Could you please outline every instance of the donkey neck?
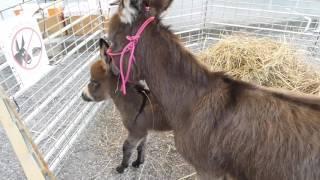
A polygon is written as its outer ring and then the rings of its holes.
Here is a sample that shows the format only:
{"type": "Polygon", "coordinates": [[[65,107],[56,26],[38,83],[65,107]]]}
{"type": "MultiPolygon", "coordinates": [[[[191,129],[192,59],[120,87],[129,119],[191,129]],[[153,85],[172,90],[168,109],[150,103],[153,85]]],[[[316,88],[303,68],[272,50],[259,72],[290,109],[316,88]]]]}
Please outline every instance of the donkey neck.
{"type": "Polygon", "coordinates": [[[188,115],[191,109],[191,105],[197,101],[198,97],[202,96],[206,91],[207,86],[210,73],[207,69],[200,64],[192,54],[181,45],[177,37],[166,28],[160,25],[155,25],[150,27],[149,31],[146,31],[140,42],[137,55],[140,60],[137,60],[140,66],[145,79],[149,87],[163,107],[169,114],[170,118],[180,118],[188,115]]]}
{"type": "Polygon", "coordinates": [[[142,96],[140,95],[132,84],[129,85],[127,91],[127,95],[123,95],[120,90],[120,86],[119,77],[112,75],[111,76],[113,77],[109,77],[108,81],[109,84],[108,89],[110,96],[112,99],[115,105],[119,111],[122,117],[129,115],[135,114],[135,111],[136,113],[138,107],[140,107],[142,100],[142,96]]]}

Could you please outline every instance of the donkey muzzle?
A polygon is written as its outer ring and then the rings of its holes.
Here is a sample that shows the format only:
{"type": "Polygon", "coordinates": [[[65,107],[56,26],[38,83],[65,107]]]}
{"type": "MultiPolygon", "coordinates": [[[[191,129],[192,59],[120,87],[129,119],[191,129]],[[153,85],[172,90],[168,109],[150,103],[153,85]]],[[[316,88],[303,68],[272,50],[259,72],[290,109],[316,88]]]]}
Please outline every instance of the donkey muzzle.
{"type": "Polygon", "coordinates": [[[83,100],[87,102],[91,102],[92,100],[84,93],[82,93],[81,96],[83,100]]]}
{"type": "Polygon", "coordinates": [[[89,102],[94,101],[94,100],[90,94],[87,85],[85,88],[84,86],[81,96],[84,101],[89,102]]]}

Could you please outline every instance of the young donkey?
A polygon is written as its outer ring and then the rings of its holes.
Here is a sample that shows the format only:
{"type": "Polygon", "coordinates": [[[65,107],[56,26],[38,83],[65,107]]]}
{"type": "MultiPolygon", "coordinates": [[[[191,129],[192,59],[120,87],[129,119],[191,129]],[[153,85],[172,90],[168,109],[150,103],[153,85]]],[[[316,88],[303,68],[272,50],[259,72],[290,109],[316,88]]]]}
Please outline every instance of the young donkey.
{"type": "Polygon", "coordinates": [[[123,145],[123,157],[121,165],[115,169],[121,174],[128,166],[128,163],[133,150],[137,145],[137,151],[138,153],[137,160],[132,163],[132,167],[137,167],[144,162],[145,150],[145,146],[148,130],[167,131],[172,130],[164,117],[160,108],[156,103],[153,97],[142,85],[138,84],[135,85],[131,84],[128,88],[127,96],[122,96],[120,91],[117,90],[118,76],[113,75],[112,71],[109,65],[111,59],[105,56],[106,50],[109,46],[104,40],[100,39],[100,53],[103,60],[100,60],[94,63],[91,67],[91,79],[89,84],[84,89],[82,96],[85,101],[102,101],[110,97],[119,111],[120,112],[123,124],[128,131],[128,136],[123,145]],[[148,98],[150,98],[150,103],[148,99],[148,98]]]}
{"type": "MultiPolygon", "coordinates": [[[[264,180],[320,180],[320,99],[314,96],[298,95],[268,89],[244,82],[235,80],[220,72],[211,72],[197,61],[195,57],[181,45],[177,37],[166,27],[162,24],[159,18],[160,13],[168,7],[171,1],[159,0],[157,5],[148,7],[156,11],[146,11],[145,5],[149,1],[139,0],[120,0],[118,11],[110,20],[109,33],[109,39],[112,43],[109,55],[114,57],[112,66],[119,69],[120,56],[115,55],[127,45],[129,39],[132,43],[132,37],[139,38],[134,41],[136,47],[129,49],[129,53],[135,49],[134,53],[136,60],[130,75],[135,80],[145,80],[152,92],[163,109],[166,117],[174,131],[176,148],[186,160],[194,166],[200,178],[205,179],[218,179],[227,173],[237,179],[264,180]],[[136,34],[140,26],[150,19],[150,14],[156,16],[155,20],[148,24],[140,36],[126,37],[136,34]]],[[[125,55],[124,66],[127,67],[129,55],[125,55]]]]}

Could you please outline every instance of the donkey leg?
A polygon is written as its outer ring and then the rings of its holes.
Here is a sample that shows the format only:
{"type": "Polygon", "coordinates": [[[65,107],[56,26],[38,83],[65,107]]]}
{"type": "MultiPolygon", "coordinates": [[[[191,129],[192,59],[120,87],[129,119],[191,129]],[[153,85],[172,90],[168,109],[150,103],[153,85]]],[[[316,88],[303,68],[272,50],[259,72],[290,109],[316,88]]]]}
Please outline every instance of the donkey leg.
{"type": "Polygon", "coordinates": [[[144,163],[145,157],[145,145],[147,137],[148,136],[145,136],[138,146],[137,149],[137,157],[136,162],[135,160],[132,164],[133,167],[138,168],[139,168],[140,165],[144,163]]]}
{"type": "Polygon", "coordinates": [[[128,166],[129,161],[132,154],[133,149],[134,149],[141,140],[143,138],[133,136],[129,132],[129,135],[127,139],[125,141],[123,145],[123,156],[121,164],[116,168],[117,172],[119,173],[123,173],[124,171],[128,166]]]}

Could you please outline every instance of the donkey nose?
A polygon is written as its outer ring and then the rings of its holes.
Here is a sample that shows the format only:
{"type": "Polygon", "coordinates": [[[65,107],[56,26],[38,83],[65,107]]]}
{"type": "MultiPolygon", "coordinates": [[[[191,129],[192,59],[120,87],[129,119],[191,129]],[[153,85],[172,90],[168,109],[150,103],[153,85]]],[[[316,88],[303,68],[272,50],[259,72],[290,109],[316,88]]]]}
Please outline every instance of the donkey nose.
{"type": "Polygon", "coordinates": [[[91,102],[92,101],[83,91],[81,95],[81,96],[83,100],[87,102],[91,102]]]}

